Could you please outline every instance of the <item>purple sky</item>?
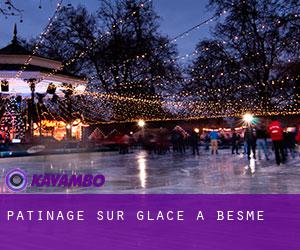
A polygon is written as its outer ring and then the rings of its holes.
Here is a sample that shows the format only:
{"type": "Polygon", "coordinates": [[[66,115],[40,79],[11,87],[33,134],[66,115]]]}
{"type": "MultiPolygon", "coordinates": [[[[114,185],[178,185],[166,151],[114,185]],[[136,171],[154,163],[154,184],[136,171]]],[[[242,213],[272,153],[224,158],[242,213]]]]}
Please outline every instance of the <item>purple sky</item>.
{"type": "MultiPolygon", "coordinates": [[[[208,18],[212,15],[206,8],[208,0],[153,0],[155,10],[161,18],[161,31],[170,37],[173,37],[208,18]]],[[[13,17],[6,19],[2,16],[0,16],[0,47],[2,47],[9,43],[12,37],[13,24],[16,22],[18,26],[18,31],[19,35],[26,38],[30,38],[39,35],[47,24],[49,17],[53,15],[58,0],[42,0],[42,9],[38,9],[39,0],[14,0],[18,7],[24,10],[24,22],[20,24],[19,18],[13,17]]],[[[191,33],[191,35],[177,41],[177,43],[180,55],[184,55],[193,51],[197,42],[201,39],[209,36],[209,25],[204,25],[199,29],[191,33]]],[[[99,0],[64,0],[64,4],[72,3],[73,5],[82,4],[87,6],[89,10],[95,10],[99,4],[99,0]]]]}

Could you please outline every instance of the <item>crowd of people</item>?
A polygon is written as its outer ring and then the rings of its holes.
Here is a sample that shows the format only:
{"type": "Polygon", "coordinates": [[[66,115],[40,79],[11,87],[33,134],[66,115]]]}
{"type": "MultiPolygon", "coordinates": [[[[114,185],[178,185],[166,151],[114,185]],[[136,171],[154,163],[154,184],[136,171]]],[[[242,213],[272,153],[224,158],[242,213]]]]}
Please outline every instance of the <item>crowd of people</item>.
{"type": "MultiPolygon", "coordinates": [[[[294,159],[300,152],[300,124],[296,130],[288,130],[288,128],[283,128],[278,120],[273,120],[267,127],[264,125],[255,125],[254,123],[248,124],[245,129],[244,138],[244,152],[247,154],[249,161],[252,153],[253,158],[256,159],[256,151],[258,154],[258,158],[261,159],[262,152],[266,160],[269,160],[270,152],[268,142],[268,137],[272,142],[271,147],[274,152],[277,165],[284,164],[289,154],[294,159]]],[[[232,148],[232,153],[234,153],[234,145],[232,148]]]]}
{"type": "Polygon", "coordinates": [[[204,150],[209,150],[212,155],[218,154],[220,148],[226,149],[230,149],[232,154],[238,154],[243,153],[250,161],[251,157],[261,159],[270,160],[271,155],[275,155],[275,160],[278,165],[285,163],[288,157],[294,158],[300,155],[300,125],[294,129],[284,128],[278,120],[274,120],[267,125],[251,123],[247,124],[242,128],[236,129],[232,129],[226,132],[220,130],[215,127],[209,130],[204,131],[200,133],[199,129],[185,131],[182,127],[176,126],[170,133],[168,130],[161,128],[157,131],[153,132],[146,132],[143,137],[139,136],[137,140],[126,135],[125,139],[120,146],[120,153],[128,153],[128,148],[132,144],[142,146],[151,154],[165,154],[172,151],[180,154],[184,154],[190,150],[193,155],[200,155],[200,146],[203,146],[204,150]]]}
{"type": "MultiPolygon", "coordinates": [[[[179,154],[184,154],[190,151],[194,155],[200,155],[200,147],[202,146],[205,151],[209,151],[213,155],[217,155],[220,149],[230,149],[232,154],[238,154],[242,153],[250,159],[258,157],[259,161],[263,158],[268,161],[274,154],[277,165],[285,163],[288,158],[294,158],[300,155],[300,127],[299,123],[293,127],[283,127],[279,120],[274,119],[270,122],[256,121],[247,123],[242,127],[223,130],[213,126],[209,129],[205,129],[201,132],[199,128],[191,129],[184,129],[180,126],[175,126],[171,131],[165,128],[140,130],[136,135],[132,132],[129,134],[119,134],[108,142],[119,146],[120,154],[126,154],[130,152],[130,147],[142,147],[151,154],[155,154],[162,155],[172,151],[179,154]]],[[[0,130],[0,151],[7,150],[9,143],[9,133],[5,130],[0,130]]]]}

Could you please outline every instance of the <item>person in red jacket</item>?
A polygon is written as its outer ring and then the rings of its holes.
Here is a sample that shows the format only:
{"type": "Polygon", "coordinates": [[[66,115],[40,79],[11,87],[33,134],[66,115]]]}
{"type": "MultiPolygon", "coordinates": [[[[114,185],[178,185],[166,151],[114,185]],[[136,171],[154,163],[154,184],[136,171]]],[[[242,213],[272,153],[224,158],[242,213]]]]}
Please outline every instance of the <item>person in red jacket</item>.
{"type": "Polygon", "coordinates": [[[0,129],[0,143],[5,144],[7,140],[7,135],[4,129],[2,132],[0,129]]]}
{"type": "Polygon", "coordinates": [[[285,152],[284,154],[283,135],[283,130],[281,126],[280,122],[275,119],[269,124],[268,130],[274,146],[275,156],[277,165],[280,165],[280,163],[284,163],[286,161],[285,152]]]}

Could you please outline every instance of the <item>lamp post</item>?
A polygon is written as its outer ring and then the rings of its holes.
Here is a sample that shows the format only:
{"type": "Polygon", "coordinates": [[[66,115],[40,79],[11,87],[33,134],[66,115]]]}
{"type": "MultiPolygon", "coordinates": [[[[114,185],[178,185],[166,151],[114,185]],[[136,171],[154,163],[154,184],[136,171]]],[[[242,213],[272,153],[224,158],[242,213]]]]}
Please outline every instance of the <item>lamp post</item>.
{"type": "Polygon", "coordinates": [[[244,122],[248,125],[249,125],[253,122],[254,118],[252,114],[248,113],[246,113],[243,117],[244,122]]]}
{"type": "Polygon", "coordinates": [[[142,138],[144,138],[144,133],[145,121],[144,120],[140,120],[138,121],[138,125],[141,129],[142,133],[142,138]]]}

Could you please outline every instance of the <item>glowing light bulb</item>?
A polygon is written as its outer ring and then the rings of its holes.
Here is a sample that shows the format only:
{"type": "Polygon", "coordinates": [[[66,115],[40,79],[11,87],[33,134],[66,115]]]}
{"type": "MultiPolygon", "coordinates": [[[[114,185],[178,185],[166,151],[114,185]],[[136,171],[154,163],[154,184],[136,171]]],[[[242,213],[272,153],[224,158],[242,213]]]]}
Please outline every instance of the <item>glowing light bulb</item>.
{"type": "Polygon", "coordinates": [[[243,120],[247,123],[252,123],[253,119],[254,119],[253,115],[252,115],[248,113],[243,116],[243,120]]]}
{"type": "Polygon", "coordinates": [[[139,120],[138,123],[139,128],[140,127],[144,127],[145,125],[145,121],[143,120],[139,120]]]}

